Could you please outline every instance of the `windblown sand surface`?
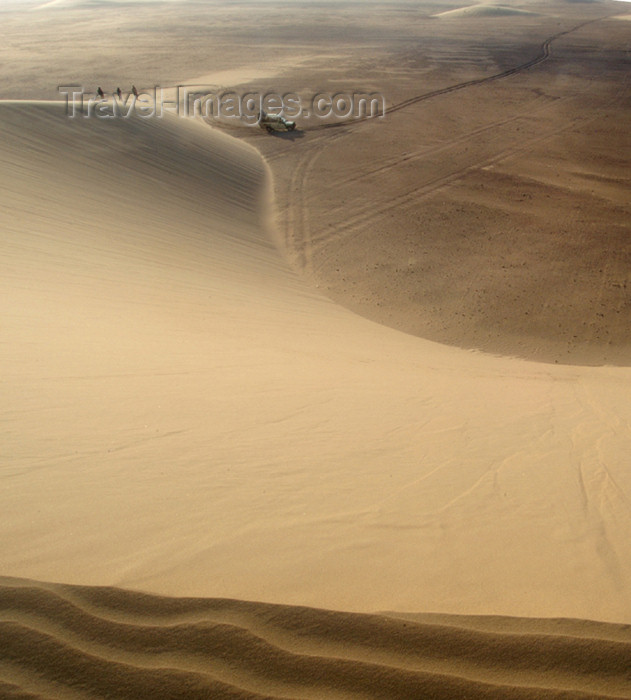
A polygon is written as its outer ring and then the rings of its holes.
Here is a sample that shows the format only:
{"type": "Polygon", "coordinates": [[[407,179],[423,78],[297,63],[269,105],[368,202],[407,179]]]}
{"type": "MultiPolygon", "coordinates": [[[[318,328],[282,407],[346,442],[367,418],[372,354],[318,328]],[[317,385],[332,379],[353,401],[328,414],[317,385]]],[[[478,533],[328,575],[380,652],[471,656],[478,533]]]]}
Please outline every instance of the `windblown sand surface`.
{"type": "Polygon", "coordinates": [[[621,120],[627,109],[628,23],[601,17],[621,13],[620,3],[522,4],[532,15],[432,18],[455,5],[376,5],[347,29],[337,54],[334,35],[316,61],[316,42],[355,11],[349,6],[298,9],[291,18],[276,6],[251,5],[250,25],[219,4],[163,3],[111,15],[109,6],[39,9],[27,34],[21,9],[5,13],[14,51],[26,55],[15,74],[35,76],[13,92],[8,77],[0,104],[0,273],[3,452],[0,499],[0,562],[2,579],[0,697],[534,697],[631,697],[629,631],[631,596],[630,359],[628,133],[621,120]],[[67,119],[63,104],[50,101],[50,84],[111,83],[81,51],[82,42],[94,42],[94,17],[103,18],[103,50],[121,51],[120,68],[138,85],[189,83],[214,74],[256,86],[264,55],[271,77],[259,85],[307,92],[345,84],[387,92],[392,109],[388,118],[335,128],[303,121],[295,135],[272,137],[245,127],[226,130],[168,114],[164,119],[67,119]],[[73,61],[60,73],[62,41],[44,75],[29,42],[64,31],[66,17],[85,23],[73,61]],[[176,53],[177,38],[201,23],[213,28],[212,15],[228,34],[225,45],[208,43],[210,60],[176,53]],[[268,17],[259,58],[225,54],[235,35],[252,38],[268,17]],[[134,27],[135,44],[120,44],[124,26],[134,27]],[[158,52],[154,32],[174,23],[158,52]],[[286,36],[302,46],[292,67],[286,36]],[[123,588],[194,599],[150,597],[123,588]],[[480,21],[496,44],[480,41],[480,21]]]}

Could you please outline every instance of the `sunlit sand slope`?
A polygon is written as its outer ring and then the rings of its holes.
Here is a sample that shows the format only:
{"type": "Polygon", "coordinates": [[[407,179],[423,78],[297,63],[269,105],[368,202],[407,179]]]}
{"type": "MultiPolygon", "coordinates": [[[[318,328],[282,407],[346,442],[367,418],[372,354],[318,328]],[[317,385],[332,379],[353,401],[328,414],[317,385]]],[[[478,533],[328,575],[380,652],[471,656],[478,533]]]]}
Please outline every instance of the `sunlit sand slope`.
{"type": "Polygon", "coordinates": [[[0,630],[3,638],[0,690],[2,697],[227,698],[442,698],[562,698],[631,697],[631,633],[627,627],[565,620],[480,619],[438,616],[430,622],[223,599],[165,598],[109,588],[62,586],[5,578],[0,580],[0,630]]]}
{"type": "Polygon", "coordinates": [[[266,170],[257,152],[203,125],[180,119],[67,119],[61,104],[7,103],[0,104],[2,208],[0,286],[3,320],[1,418],[5,427],[0,498],[0,560],[4,573],[42,580],[127,587],[165,594],[215,596],[353,610],[400,610],[574,617],[629,622],[631,573],[628,450],[631,428],[627,369],[555,367],[472,353],[435,344],[369,322],[324,299],[291,273],[269,241],[266,170]]]}

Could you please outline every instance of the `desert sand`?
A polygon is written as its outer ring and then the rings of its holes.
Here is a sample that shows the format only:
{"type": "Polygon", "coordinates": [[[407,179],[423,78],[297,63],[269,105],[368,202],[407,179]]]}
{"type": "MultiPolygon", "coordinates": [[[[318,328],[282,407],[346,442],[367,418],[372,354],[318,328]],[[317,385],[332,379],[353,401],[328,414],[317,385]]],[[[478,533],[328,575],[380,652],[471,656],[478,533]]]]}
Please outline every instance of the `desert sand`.
{"type": "Polygon", "coordinates": [[[197,3],[54,2],[4,5],[0,106],[0,269],[3,450],[0,498],[1,624],[0,697],[277,697],[631,697],[631,482],[629,166],[628,6],[620,2],[487,4],[411,3],[197,3]],[[163,119],[69,119],[55,86],[135,85],[207,84],[247,91],[382,91],[391,109],[385,118],[344,123],[299,120],[296,133],[271,136],[256,128],[167,114],[163,119]]]}

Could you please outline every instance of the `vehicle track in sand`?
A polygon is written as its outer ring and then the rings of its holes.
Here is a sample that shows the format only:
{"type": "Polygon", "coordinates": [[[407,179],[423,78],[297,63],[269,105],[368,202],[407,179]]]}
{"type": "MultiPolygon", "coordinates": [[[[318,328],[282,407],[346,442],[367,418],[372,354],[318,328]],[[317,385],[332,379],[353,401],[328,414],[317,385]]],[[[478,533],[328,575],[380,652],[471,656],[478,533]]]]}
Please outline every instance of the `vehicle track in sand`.
{"type": "MultiPolygon", "coordinates": [[[[364,169],[358,174],[336,181],[336,185],[345,185],[367,179],[376,175],[380,175],[405,163],[412,163],[432,155],[439,154],[452,147],[465,144],[473,139],[497,130],[505,126],[529,120],[532,115],[536,115],[573,98],[567,97],[559,97],[547,102],[536,109],[530,109],[528,116],[519,114],[495,121],[465,133],[448,141],[430,146],[425,146],[412,151],[408,151],[403,155],[397,155],[382,161],[380,165],[371,169],[364,169]]],[[[544,98],[538,96],[533,103],[544,98]]]]}
{"type": "MultiPolygon", "coordinates": [[[[334,234],[325,233],[315,237],[310,235],[310,254],[322,247],[333,237],[345,236],[346,238],[354,236],[357,229],[362,230],[369,221],[394,209],[402,209],[414,205],[422,198],[435,193],[459,180],[471,172],[484,168],[488,168],[514,156],[526,153],[536,145],[562,133],[573,130],[580,124],[588,124],[599,119],[601,113],[582,118],[578,117],[559,128],[552,129],[534,137],[523,140],[518,144],[507,147],[480,159],[474,159],[461,167],[417,185],[380,206],[374,207],[367,213],[363,207],[356,213],[345,216],[343,223],[335,227],[334,234]]],[[[448,153],[450,149],[477,137],[475,132],[465,138],[445,144],[440,148],[431,149],[426,155],[433,155],[437,153],[448,153]]],[[[334,216],[344,211],[348,212],[348,206],[328,210],[334,216]]],[[[450,160],[445,158],[446,164],[450,160]]],[[[422,155],[415,159],[420,160],[422,155]]]]}
{"type": "MultiPolygon", "coordinates": [[[[405,108],[433,98],[471,87],[481,85],[517,74],[542,63],[549,59],[551,52],[551,43],[558,39],[591,24],[605,20],[614,15],[608,15],[583,22],[571,28],[555,34],[541,43],[539,52],[536,57],[514,67],[489,76],[460,82],[443,88],[439,88],[404,100],[387,108],[387,114],[399,111],[405,108]]],[[[374,118],[368,117],[363,117],[349,122],[340,122],[321,124],[304,130],[309,132],[337,128],[352,127],[362,123],[370,122],[374,118]]]]}
{"type": "MultiPolygon", "coordinates": [[[[473,170],[483,167],[487,167],[530,148],[535,144],[574,127],[581,121],[592,121],[594,117],[583,120],[577,117],[562,127],[500,150],[486,157],[475,160],[403,193],[379,208],[345,217],[343,224],[335,226],[335,231],[313,238],[305,211],[309,196],[308,181],[318,159],[342,137],[348,135],[352,129],[375,123],[374,119],[366,118],[351,122],[319,125],[305,130],[309,141],[304,144],[303,153],[294,167],[291,177],[285,214],[283,239],[285,244],[285,251],[292,263],[305,273],[313,275],[313,252],[333,236],[351,235],[353,230],[375,217],[397,207],[408,205],[460,179],[473,170]],[[336,126],[335,135],[325,132],[336,126]]],[[[551,55],[551,46],[554,41],[591,24],[608,19],[611,15],[601,17],[584,22],[551,36],[542,43],[537,56],[517,66],[483,78],[462,82],[407,99],[389,108],[388,113],[396,112],[431,99],[515,75],[545,62],[551,55]]],[[[476,138],[480,135],[526,118],[522,113],[508,118],[483,126],[446,143],[394,158],[369,172],[364,171],[335,182],[330,186],[338,186],[393,169],[410,160],[418,161],[431,155],[442,152],[476,138]]],[[[282,158],[293,144],[289,143],[287,148],[266,157],[269,162],[282,158]]],[[[343,211],[349,211],[346,202],[343,211]]]]}

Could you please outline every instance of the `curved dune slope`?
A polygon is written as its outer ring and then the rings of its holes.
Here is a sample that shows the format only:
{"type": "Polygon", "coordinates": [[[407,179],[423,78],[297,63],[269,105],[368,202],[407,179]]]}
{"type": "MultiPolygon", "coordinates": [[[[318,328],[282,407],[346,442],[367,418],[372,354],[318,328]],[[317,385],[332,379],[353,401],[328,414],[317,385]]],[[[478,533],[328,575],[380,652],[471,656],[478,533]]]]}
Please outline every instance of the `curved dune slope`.
{"type": "Polygon", "coordinates": [[[138,588],[162,594],[217,596],[360,611],[388,609],[588,618],[628,622],[631,573],[628,450],[631,427],[627,369],[552,367],[450,349],[373,324],[320,297],[288,269],[271,243],[266,228],[268,183],[259,153],[201,124],[181,119],[67,119],[62,104],[2,103],[0,107],[2,222],[0,289],[3,319],[1,416],[5,426],[0,503],[0,559],[4,573],[36,579],[138,588]]]}
{"type": "Polygon", "coordinates": [[[486,631],[475,630],[476,620],[439,616],[431,623],[306,608],[221,599],[165,598],[115,589],[39,584],[31,581],[3,578],[0,584],[0,625],[3,641],[1,678],[8,697],[61,697],[71,691],[73,697],[162,698],[414,698],[554,698],[631,697],[631,635],[627,626],[596,624],[585,635],[574,621],[557,620],[554,632],[546,628],[546,621],[495,619],[486,631]],[[528,628],[523,633],[513,630],[521,623],[528,628]]]}

